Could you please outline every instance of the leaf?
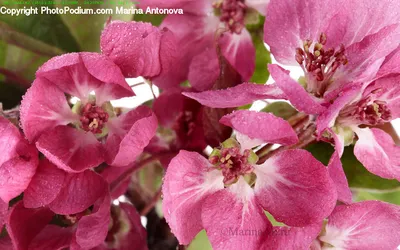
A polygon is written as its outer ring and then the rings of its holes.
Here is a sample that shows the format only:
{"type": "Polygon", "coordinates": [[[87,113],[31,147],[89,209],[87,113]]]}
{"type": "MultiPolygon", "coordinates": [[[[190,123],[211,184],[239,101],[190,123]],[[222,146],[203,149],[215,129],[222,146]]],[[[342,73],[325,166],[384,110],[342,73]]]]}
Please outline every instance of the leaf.
{"type": "Polygon", "coordinates": [[[269,72],[267,68],[267,64],[271,63],[270,53],[269,52],[266,48],[264,44],[264,42],[262,38],[262,33],[255,33],[257,34],[252,34],[252,38],[256,51],[256,55],[255,70],[252,77],[250,81],[255,83],[264,84],[266,83],[269,77],[269,72]]]}
{"type": "Polygon", "coordinates": [[[153,25],[155,26],[159,26],[162,22],[166,15],[156,14],[142,14],[140,15],[138,14],[134,16],[134,20],[136,21],[149,22],[153,25]]]}
{"type": "Polygon", "coordinates": [[[371,200],[379,200],[387,202],[398,205],[400,205],[400,189],[397,189],[393,191],[383,192],[370,192],[363,190],[357,191],[356,189],[356,193],[355,198],[356,196],[356,201],[371,200]]]}
{"type": "Polygon", "coordinates": [[[212,250],[212,247],[210,243],[206,234],[205,230],[203,230],[199,232],[194,239],[190,244],[188,248],[188,250],[200,250],[198,249],[205,250],[212,250]]]}
{"type": "MultiPolygon", "coordinates": [[[[384,179],[369,172],[365,168],[357,159],[354,155],[353,151],[355,147],[351,146],[346,146],[341,161],[350,187],[355,188],[371,190],[391,190],[400,187],[400,183],[396,180],[392,180],[384,179]]],[[[320,142],[308,146],[306,149],[313,154],[313,156],[324,164],[327,165],[331,156],[334,151],[333,147],[327,143],[320,142]]]]}
{"type": "Polygon", "coordinates": [[[271,113],[276,116],[282,118],[286,120],[292,116],[297,113],[297,110],[292,106],[288,103],[283,101],[278,101],[269,104],[264,108],[260,111],[271,113]]]}
{"type": "Polygon", "coordinates": [[[99,9],[112,9],[113,13],[112,15],[108,14],[83,14],[79,15],[71,14],[67,14],[61,15],[61,18],[69,29],[83,51],[100,52],[100,36],[105,24],[111,16],[111,20],[131,21],[133,17],[133,14],[116,14],[116,8],[118,7],[129,8],[135,5],[131,1],[119,0],[111,2],[112,1],[94,1],[94,3],[86,4],[84,0],[78,0],[78,4],[64,4],[62,0],[56,0],[56,6],[61,8],[67,6],[74,9],[79,7],[86,8],[90,8],[95,11],[99,9]]]}
{"type": "MultiPolygon", "coordinates": [[[[70,33],[68,27],[64,24],[59,15],[53,14],[39,14],[37,15],[28,15],[30,16],[22,15],[15,16],[7,15],[0,15],[0,21],[1,25],[0,30],[1,37],[7,41],[14,44],[41,54],[53,56],[59,54],[63,51],[71,52],[80,50],[78,44],[70,33]]],[[[33,6],[39,8],[45,6],[51,9],[55,7],[52,5],[35,5],[33,6]]],[[[21,8],[21,6],[17,4],[10,4],[8,8],[21,8]]],[[[29,7],[33,5],[23,5],[29,7]]]]}

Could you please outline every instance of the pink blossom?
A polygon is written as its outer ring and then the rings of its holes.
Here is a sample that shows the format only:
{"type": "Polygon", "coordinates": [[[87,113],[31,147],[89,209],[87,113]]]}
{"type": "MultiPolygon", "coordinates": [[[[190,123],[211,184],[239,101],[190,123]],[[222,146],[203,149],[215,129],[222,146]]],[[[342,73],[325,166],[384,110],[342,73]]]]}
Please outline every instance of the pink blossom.
{"type": "Polygon", "coordinates": [[[334,248],[346,250],[361,249],[369,250],[382,249],[396,249],[400,243],[400,207],[395,205],[377,201],[365,201],[348,205],[341,205],[336,207],[332,213],[327,219],[327,222],[321,229],[321,225],[314,225],[302,228],[298,228],[278,227],[274,229],[275,234],[270,234],[269,241],[265,242],[264,246],[259,249],[268,250],[299,249],[308,249],[317,250],[334,248]]]}
{"type": "Polygon", "coordinates": [[[126,166],[133,162],[154,135],[157,127],[157,119],[150,109],[141,107],[118,116],[110,102],[112,100],[135,95],[117,66],[106,56],[94,53],[73,53],[53,58],[44,64],[36,73],[37,78],[25,95],[21,105],[21,125],[28,140],[36,145],[40,152],[60,168],[66,171],[75,173],[97,166],[104,161],[113,166],[126,166]],[[71,108],[66,95],[78,97],[79,101],[71,108]]]}
{"type": "Polygon", "coordinates": [[[0,196],[0,228],[3,224],[4,218],[4,214],[8,207],[8,203],[14,198],[20,195],[25,190],[35,173],[38,163],[38,152],[35,147],[35,146],[28,143],[20,132],[18,128],[5,118],[0,116],[0,196]]]}
{"type": "Polygon", "coordinates": [[[245,18],[250,15],[255,15],[255,9],[264,15],[269,0],[252,0],[240,1],[232,0],[214,1],[206,0],[192,1],[188,0],[180,1],[175,1],[146,0],[140,2],[140,7],[144,9],[149,6],[163,8],[179,8],[183,9],[184,15],[168,15],[162,22],[161,27],[166,27],[175,34],[179,51],[175,65],[178,70],[171,71],[155,80],[155,84],[164,88],[178,87],[180,83],[188,79],[193,87],[197,90],[205,90],[210,88],[219,75],[218,58],[216,47],[220,47],[221,53],[233,67],[242,77],[243,81],[248,81],[252,76],[255,66],[255,49],[253,45],[250,33],[245,28],[245,18]]]}
{"type": "Polygon", "coordinates": [[[319,222],[331,213],[336,201],[336,191],[325,167],[304,150],[288,150],[276,154],[261,164],[257,164],[258,157],[253,153],[252,148],[264,142],[278,143],[285,145],[296,143],[297,136],[287,122],[270,114],[247,111],[237,111],[222,118],[221,123],[232,127],[237,131],[236,140],[229,139],[223,143],[221,149],[215,149],[208,160],[199,154],[182,150],[171,162],[165,175],[163,187],[163,209],[165,217],[170,226],[172,231],[181,244],[188,244],[201,229],[205,229],[214,249],[259,249],[262,243],[272,230],[272,226],[263,212],[264,209],[269,212],[278,220],[288,225],[300,227],[319,222]],[[250,237],[248,233],[256,233],[250,237]]]}

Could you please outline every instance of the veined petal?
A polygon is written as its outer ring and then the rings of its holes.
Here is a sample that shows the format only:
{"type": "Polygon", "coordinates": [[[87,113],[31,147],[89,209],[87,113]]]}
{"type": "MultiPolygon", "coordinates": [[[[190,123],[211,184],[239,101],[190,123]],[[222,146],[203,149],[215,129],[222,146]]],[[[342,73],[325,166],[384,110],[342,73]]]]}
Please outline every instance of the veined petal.
{"type": "Polygon", "coordinates": [[[24,193],[23,201],[26,208],[36,208],[45,206],[52,202],[57,196],[61,190],[63,186],[65,175],[66,177],[66,172],[56,167],[56,166],[46,159],[42,159],[39,164],[38,168],[36,172],[24,193]]]}
{"type": "Polygon", "coordinates": [[[36,73],[37,77],[45,78],[60,89],[63,93],[67,93],[77,97],[85,103],[87,101],[91,91],[95,91],[96,95],[96,102],[100,107],[104,102],[125,97],[133,96],[134,93],[127,83],[119,67],[111,61],[111,59],[104,55],[96,53],[83,52],[81,53],[72,53],[66,54],[52,58],[42,66],[39,69],[36,73]]]}
{"type": "Polygon", "coordinates": [[[197,101],[206,106],[214,108],[224,108],[237,107],[248,104],[252,103],[253,101],[265,99],[286,99],[286,95],[274,84],[266,85],[262,85],[250,83],[244,83],[230,88],[219,90],[211,90],[197,93],[193,92],[185,92],[182,94],[197,101]]]}
{"type": "Polygon", "coordinates": [[[338,200],[348,204],[352,203],[352,194],[345,174],[340,160],[339,152],[336,149],[335,151],[331,157],[331,158],[328,165],[328,169],[329,175],[336,187],[337,192],[338,200]]]}
{"type": "Polygon", "coordinates": [[[377,74],[377,77],[382,77],[388,75],[392,73],[400,73],[400,44],[397,49],[387,56],[386,56],[385,60],[382,64],[377,74]]]}
{"type": "Polygon", "coordinates": [[[155,135],[157,127],[157,119],[153,112],[148,107],[142,106],[109,121],[107,125],[109,129],[107,141],[105,145],[106,157],[106,161],[109,165],[122,167],[133,163],[138,155],[143,152],[143,149],[147,146],[154,135],[155,135]]]}
{"type": "Polygon", "coordinates": [[[296,143],[298,140],[297,135],[287,121],[268,113],[244,110],[239,110],[241,111],[236,111],[221,118],[220,122],[225,125],[231,127],[235,130],[247,136],[251,139],[259,139],[265,142],[272,143],[276,143],[284,145],[290,145],[296,143]]]}
{"type": "Polygon", "coordinates": [[[0,199],[7,203],[12,199],[18,196],[26,189],[35,173],[38,163],[38,152],[34,146],[29,144],[23,137],[17,127],[6,119],[0,116],[0,149],[1,153],[0,158],[0,199]]]}
{"type": "Polygon", "coordinates": [[[233,33],[227,32],[223,33],[220,39],[220,44],[223,55],[233,67],[242,77],[243,81],[249,81],[255,69],[255,50],[250,33],[245,29],[243,29],[240,34],[233,33]]]}
{"type": "Polygon", "coordinates": [[[204,51],[194,57],[190,65],[189,70],[188,79],[191,85],[195,90],[199,91],[203,91],[211,89],[215,82],[218,78],[220,74],[220,67],[219,62],[216,51],[216,48],[212,47],[210,48],[205,48],[204,51]]]}
{"type": "Polygon", "coordinates": [[[330,214],[336,204],[337,194],[334,183],[330,178],[327,169],[308,152],[304,150],[286,150],[271,157],[264,163],[260,165],[255,165],[255,174],[258,176],[255,184],[255,191],[257,198],[265,210],[269,212],[279,221],[291,226],[304,226],[316,223],[321,223],[324,218],[330,214]]]}
{"type": "MultiPolygon", "coordinates": [[[[6,219],[8,215],[8,206],[9,204],[0,199],[0,228],[2,229],[5,223],[6,219]]],[[[1,243],[0,245],[1,247],[1,243]]]]}
{"type": "Polygon", "coordinates": [[[40,152],[44,154],[48,159],[60,168],[68,172],[75,173],[80,172],[93,167],[96,167],[104,161],[103,156],[103,150],[102,145],[92,133],[79,130],[66,126],[58,126],[55,128],[42,134],[42,135],[36,143],[36,145],[40,152]]]}
{"type": "Polygon", "coordinates": [[[300,111],[304,112],[308,114],[319,114],[323,112],[326,108],[316,101],[318,100],[312,96],[297,82],[290,77],[289,71],[285,70],[278,65],[270,64],[268,68],[274,80],[276,85],[286,94],[290,102],[300,111]]]}
{"type": "Polygon", "coordinates": [[[383,178],[400,180],[400,148],[394,143],[392,138],[382,130],[374,128],[371,129],[367,128],[353,128],[359,138],[354,149],[354,153],[357,158],[370,172],[383,178]]]}
{"type": "Polygon", "coordinates": [[[259,249],[262,243],[273,227],[263,212],[263,210],[258,203],[253,190],[242,177],[236,183],[227,188],[210,195],[206,199],[202,207],[201,218],[205,229],[212,246],[214,250],[235,249],[240,250],[255,249],[259,249]]]}
{"type": "Polygon", "coordinates": [[[43,78],[37,78],[33,83],[24,96],[20,106],[21,124],[25,135],[30,142],[36,142],[41,134],[59,125],[66,125],[80,119],[76,114],[73,114],[71,109],[69,106],[64,93],[55,85],[43,78]]]}
{"type": "Polygon", "coordinates": [[[53,211],[58,214],[67,215],[79,213],[90,207],[97,200],[104,195],[107,184],[102,177],[91,170],[87,170],[81,173],[73,174],[68,174],[63,182],[63,186],[55,199],[49,204],[49,208],[53,211]]]}
{"type": "Polygon", "coordinates": [[[220,171],[212,169],[211,164],[204,157],[197,153],[185,151],[182,150],[169,164],[164,180],[162,189],[163,195],[163,211],[165,218],[169,225],[173,233],[178,239],[181,244],[189,244],[191,241],[203,227],[201,215],[202,206],[204,201],[207,196],[215,192],[224,188],[223,180],[223,176],[220,171]]]}
{"type": "Polygon", "coordinates": [[[29,250],[62,250],[69,247],[72,236],[72,227],[66,227],[66,228],[54,225],[49,224],[34,238],[29,246],[29,250]]]}
{"type": "Polygon", "coordinates": [[[399,206],[378,201],[365,201],[346,206],[337,206],[328,219],[328,223],[326,226],[326,231],[324,235],[319,237],[320,240],[329,244],[338,249],[363,249],[367,250],[384,249],[396,249],[400,243],[400,210],[399,206]]]}

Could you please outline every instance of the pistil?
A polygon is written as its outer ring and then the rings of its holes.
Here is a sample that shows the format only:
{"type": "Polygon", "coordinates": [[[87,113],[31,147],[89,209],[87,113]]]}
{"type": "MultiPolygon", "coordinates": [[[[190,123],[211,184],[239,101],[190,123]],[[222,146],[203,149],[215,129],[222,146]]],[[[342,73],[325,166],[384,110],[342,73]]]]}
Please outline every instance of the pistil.
{"type": "Polygon", "coordinates": [[[221,0],[213,3],[213,7],[219,15],[221,22],[225,23],[226,28],[232,33],[240,34],[245,25],[244,22],[245,22],[246,6],[243,0],[221,0]]]}
{"type": "Polygon", "coordinates": [[[89,131],[95,134],[99,134],[102,133],[102,130],[109,117],[109,114],[100,107],[97,106],[90,103],[88,103],[82,108],[81,113],[81,115],[80,119],[81,123],[81,128],[86,131],[89,131]]]}
{"type": "Polygon", "coordinates": [[[345,55],[345,49],[343,45],[340,45],[340,47],[336,52],[334,48],[329,48],[327,49],[324,47],[327,41],[327,36],[322,32],[317,43],[313,43],[310,39],[303,42],[303,48],[297,48],[295,58],[302,68],[305,73],[307,80],[307,90],[318,97],[322,96],[331,82],[334,74],[341,65],[346,65],[348,61],[345,55]]]}

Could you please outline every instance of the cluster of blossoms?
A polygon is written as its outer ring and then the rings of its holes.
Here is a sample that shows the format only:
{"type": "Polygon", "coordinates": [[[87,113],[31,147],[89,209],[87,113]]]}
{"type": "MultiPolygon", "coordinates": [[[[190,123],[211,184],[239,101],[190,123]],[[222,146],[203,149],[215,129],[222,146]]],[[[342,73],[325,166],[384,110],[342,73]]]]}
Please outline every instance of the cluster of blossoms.
{"type": "Polygon", "coordinates": [[[346,146],[354,145],[354,154],[369,172],[382,178],[400,180],[400,149],[386,132],[377,127],[400,117],[400,2],[395,0],[372,1],[368,0],[297,0],[169,0],[142,0],[139,7],[183,8],[185,15],[167,15],[159,28],[148,23],[112,21],[106,24],[100,39],[101,53],[84,52],[67,54],[52,58],[37,70],[35,80],[24,96],[19,109],[19,123],[0,115],[0,227],[5,229],[0,237],[0,249],[33,250],[82,249],[148,249],[147,234],[140,217],[149,211],[138,211],[135,201],[112,203],[130,188],[132,174],[156,160],[165,170],[162,186],[155,199],[162,193],[162,214],[180,245],[189,245],[196,235],[204,228],[213,249],[314,249],[396,249],[400,244],[400,206],[378,201],[355,202],[340,160],[346,146]],[[267,65],[274,83],[261,85],[248,82],[254,73],[256,52],[247,25],[265,14],[264,39],[274,57],[281,65],[298,66],[305,74],[298,79],[292,79],[288,71],[276,64],[267,65]],[[159,87],[162,93],[150,104],[127,110],[114,106],[111,101],[136,95],[125,79],[140,76],[159,87]],[[295,114],[286,120],[269,113],[235,108],[264,99],[287,100],[296,110],[295,114]],[[305,147],[318,140],[332,144],[335,150],[326,166],[316,159],[305,147]],[[271,216],[281,224],[271,223],[271,216]]]}

